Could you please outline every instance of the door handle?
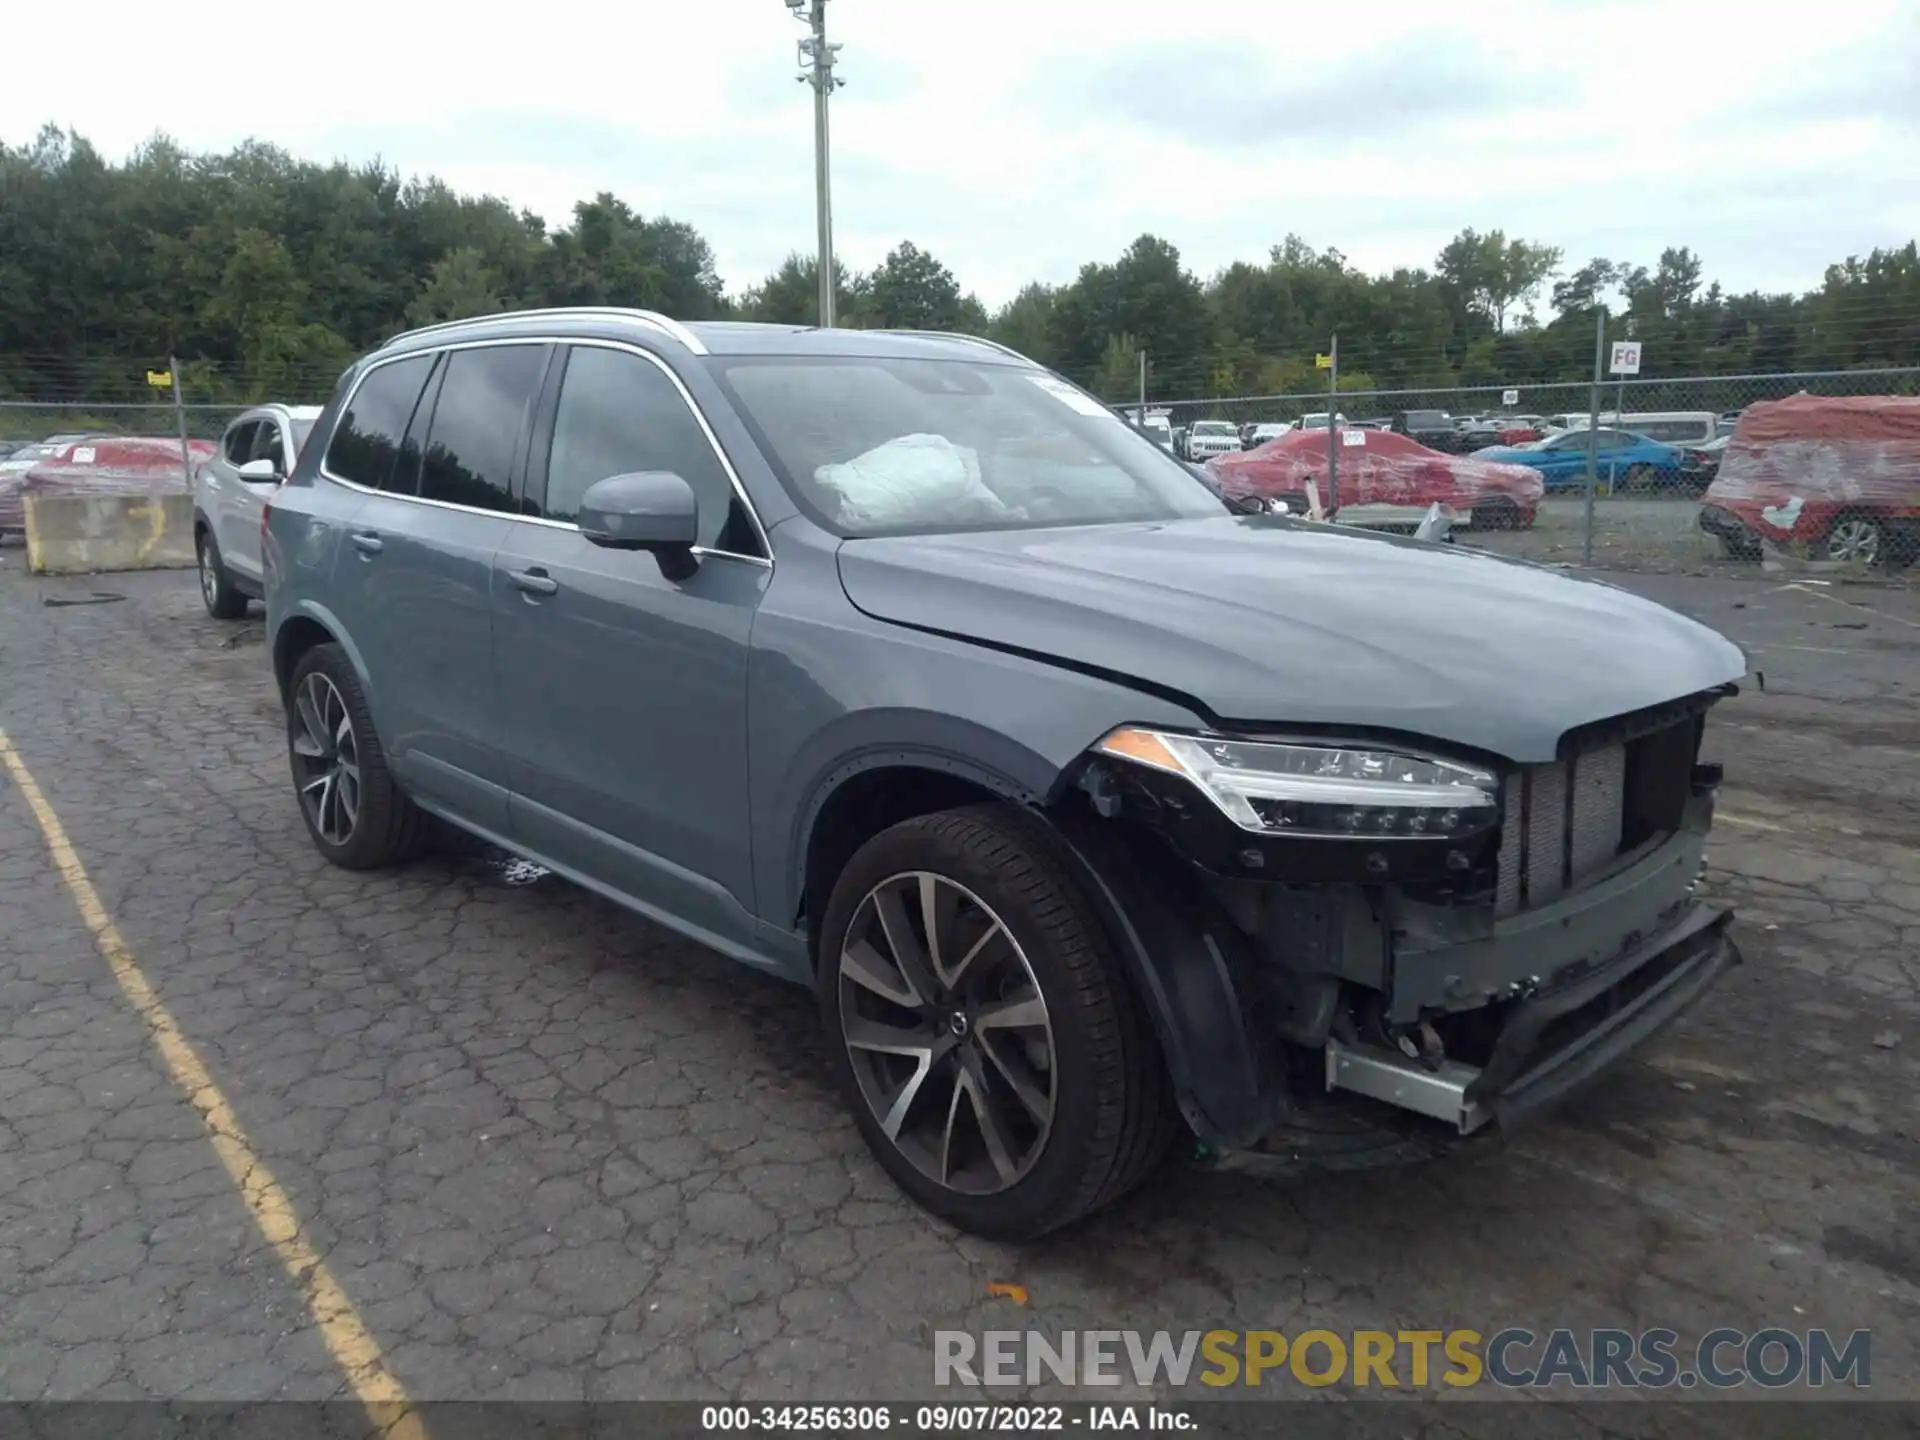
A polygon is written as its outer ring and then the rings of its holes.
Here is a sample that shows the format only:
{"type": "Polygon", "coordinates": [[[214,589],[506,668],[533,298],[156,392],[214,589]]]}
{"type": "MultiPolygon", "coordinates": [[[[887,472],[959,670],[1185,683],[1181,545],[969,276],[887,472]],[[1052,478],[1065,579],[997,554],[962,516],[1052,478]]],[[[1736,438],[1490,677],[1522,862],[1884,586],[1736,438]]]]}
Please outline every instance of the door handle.
{"type": "Polygon", "coordinates": [[[383,542],[377,533],[369,531],[365,532],[353,532],[350,537],[354,545],[366,555],[378,554],[383,548],[383,542]]]}
{"type": "Polygon", "coordinates": [[[523,571],[508,571],[509,579],[521,590],[532,595],[550,596],[556,594],[559,588],[558,583],[537,566],[523,571]]]}

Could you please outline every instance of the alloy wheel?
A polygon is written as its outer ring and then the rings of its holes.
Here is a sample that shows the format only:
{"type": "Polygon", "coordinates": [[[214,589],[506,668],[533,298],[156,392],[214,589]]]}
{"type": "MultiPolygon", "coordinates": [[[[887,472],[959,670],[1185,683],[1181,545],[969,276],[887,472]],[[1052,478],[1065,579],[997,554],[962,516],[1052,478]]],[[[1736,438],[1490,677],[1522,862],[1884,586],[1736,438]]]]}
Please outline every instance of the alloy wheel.
{"type": "Polygon", "coordinates": [[[1057,1100],[1057,1062],[1049,1010],[1027,958],[1003,920],[972,891],[939,874],[917,871],[894,875],[874,887],[857,906],[838,957],[837,1002],[841,1027],[860,1093],[891,1145],[926,1177],[956,1192],[984,1195],[1004,1191],[1020,1181],[1044,1152],[1051,1134],[1057,1100]]]}
{"type": "Polygon", "coordinates": [[[211,560],[210,547],[204,537],[198,546],[197,553],[200,586],[205,603],[210,610],[217,602],[219,581],[211,560]]]}
{"type": "Polygon", "coordinates": [[[1826,548],[1829,559],[1872,565],[1878,558],[1880,533],[1873,521],[1857,516],[1848,516],[1837,521],[1829,532],[1826,548]]]}
{"type": "Polygon", "coordinates": [[[352,836],[359,819],[362,791],[359,748],[346,704],[337,686],[323,673],[314,670],[301,681],[294,698],[294,734],[291,741],[300,801],[316,833],[330,845],[343,846],[352,836]]]}

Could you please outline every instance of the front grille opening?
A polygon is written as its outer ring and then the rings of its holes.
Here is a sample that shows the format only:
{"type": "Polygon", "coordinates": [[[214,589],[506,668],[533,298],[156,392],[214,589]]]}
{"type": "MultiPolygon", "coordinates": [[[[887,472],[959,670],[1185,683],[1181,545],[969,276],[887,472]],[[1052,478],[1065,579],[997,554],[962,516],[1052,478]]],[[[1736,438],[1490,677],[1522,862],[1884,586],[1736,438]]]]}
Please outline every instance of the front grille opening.
{"type": "Polygon", "coordinates": [[[1634,969],[1618,983],[1577,1008],[1555,1018],[1543,1027],[1518,1071],[1521,1075],[1609,1022],[1668,977],[1694,963],[1701,951],[1697,945],[1680,945],[1634,969]]]}
{"type": "Polygon", "coordinates": [[[1507,776],[1505,809],[1497,868],[1496,915],[1505,916],[1552,901],[1608,869],[1618,857],[1681,826],[1705,719],[1696,715],[1624,742],[1602,743],[1550,764],[1522,767],[1507,776]]]}

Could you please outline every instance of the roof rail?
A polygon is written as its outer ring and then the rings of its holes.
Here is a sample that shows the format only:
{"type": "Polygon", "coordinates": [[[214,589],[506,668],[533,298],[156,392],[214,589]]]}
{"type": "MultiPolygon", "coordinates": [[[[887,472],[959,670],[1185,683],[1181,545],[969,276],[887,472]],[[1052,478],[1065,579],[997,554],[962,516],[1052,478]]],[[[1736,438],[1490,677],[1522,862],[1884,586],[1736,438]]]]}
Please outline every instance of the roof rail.
{"type": "Polygon", "coordinates": [[[912,329],[908,328],[884,328],[870,333],[906,336],[914,336],[970,342],[988,347],[1009,356],[1031,364],[1037,363],[1027,356],[1009,346],[986,337],[960,332],[912,329]]]}
{"type": "Polygon", "coordinates": [[[382,349],[403,340],[429,334],[439,334],[464,328],[511,320],[570,316],[619,318],[645,325],[675,340],[695,355],[707,355],[709,351],[703,342],[684,324],[667,316],[644,309],[608,306],[568,306],[503,312],[448,321],[400,332],[387,338],[382,349]]]}

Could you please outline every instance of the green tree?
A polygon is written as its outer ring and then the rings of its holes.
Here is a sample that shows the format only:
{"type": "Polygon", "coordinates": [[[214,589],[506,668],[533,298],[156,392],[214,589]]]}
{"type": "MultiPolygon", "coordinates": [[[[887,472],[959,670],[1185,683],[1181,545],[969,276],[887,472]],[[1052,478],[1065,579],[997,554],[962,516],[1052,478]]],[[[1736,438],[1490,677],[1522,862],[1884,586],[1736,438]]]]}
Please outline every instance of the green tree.
{"type": "Polygon", "coordinates": [[[407,320],[417,326],[500,312],[506,308],[499,293],[499,279],[488,266],[478,250],[471,247],[464,247],[445,254],[435,261],[424,286],[408,307],[407,320]]]}
{"type": "Polygon", "coordinates": [[[1140,349],[1131,335],[1118,334],[1109,336],[1103,349],[1102,357],[1087,387],[1104,399],[1117,403],[1138,400],[1140,385],[1140,349]]]}
{"type": "Polygon", "coordinates": [[[950,331],[960,329],[964,299],[952,272],[934,257],[908,241],[901,242],[867,278],[862,318],[873,327],[950,331]]]}
{"type": "Polygon", "coordinates": [[[1517,307],[1527,308],[1561,263],[1561,249],[1507,237],[1501,229],[1481,234],[1470,228],[1461,231],[1441,252],[1434,267],[1441,280],[1470,314],[1477,314],[1497,332],[1505,331],[1508,315],[1517,307]]]}
{"type": "MultiPolygon", "coordinates": [[[[816,327],[819,323],[819,265],[816,257],[790,253],[777,269],[759,285],[745,292],[737,308],[741,319],[759,322],[816,327]]],[[[836,317],[843,326],[856,319],[863,289],[861,277],[850,273],[837,256],[834,260],[836,317]]]]}
{"type": "Polygon", "coordinates": [[[1049,340],[1049,325],[1057,292],[1042,282],[1030,282],[993,316],[988,333],[991,338],[1043,364],[1053,365],[1053,354],[1049,340]]]}

